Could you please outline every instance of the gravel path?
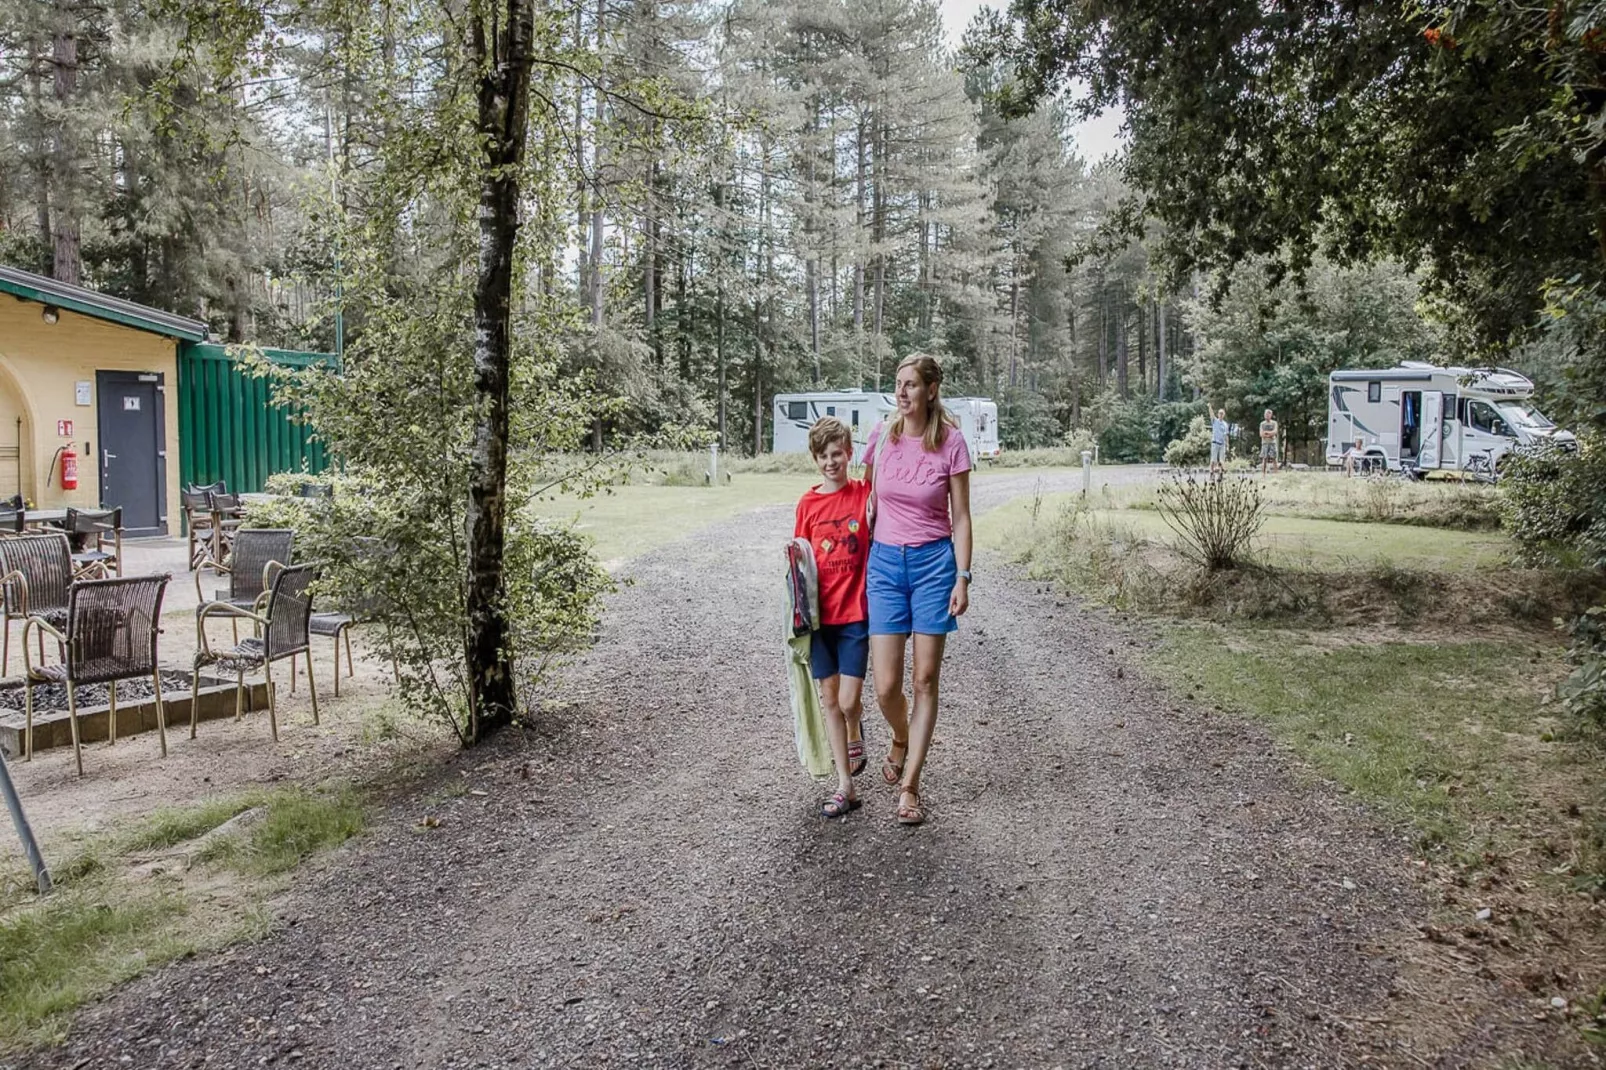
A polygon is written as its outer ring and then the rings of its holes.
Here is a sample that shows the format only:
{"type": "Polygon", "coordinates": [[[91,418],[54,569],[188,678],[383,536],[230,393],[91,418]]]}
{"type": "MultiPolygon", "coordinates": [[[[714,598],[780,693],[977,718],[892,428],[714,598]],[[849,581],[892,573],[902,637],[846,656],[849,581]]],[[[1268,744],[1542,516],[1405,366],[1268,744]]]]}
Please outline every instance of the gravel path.
{"type": "MultiPolygon", "coordinates": [[[[285,906],[286,926],[265,942],[163,969],[82,1014],[65,1046],[36,1056],[37,1066],[587,1067],[1345,1066],[1392,1051],[1371,1025],[1393,982],[1386,937],[1423,915],[1397,860],[1404,853],[1331,791],[1297,785],[1263,735],[1153,690],[1123,664],[1141,637],[986,562],[945,670],[943,715],[925,783],[932,819],[918,831],[894,826],[894,796],[869,771],[864,809],[833,823],[815,816],[820,792],[796,767],[781,668],[775,562],[791,511],[768,508],[638,560],[609,610],[604,640],[569,677],[549,735],[508,735],[442,774],[475,790],[444,802],[402,801],[383,815],[372,833],[302,880],[285,906]]],[[[1035,477],[978,480],[979,508],[1034,486],[1035,477]]],[[[873,755],[888,735],[873,710],[866,716],[873,755]]]]}

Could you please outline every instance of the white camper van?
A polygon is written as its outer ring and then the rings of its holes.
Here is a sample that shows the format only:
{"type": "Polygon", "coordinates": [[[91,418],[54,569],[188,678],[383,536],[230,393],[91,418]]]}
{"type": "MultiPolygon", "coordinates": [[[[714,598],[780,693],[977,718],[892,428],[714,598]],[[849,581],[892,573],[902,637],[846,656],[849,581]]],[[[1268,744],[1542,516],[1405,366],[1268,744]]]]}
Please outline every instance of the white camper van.
{"type": "Polygon", "coordinates": [[[975,397],[943,398],[943,405],[959,419],[960,425],[970,449],[973,464],[985,460],[990,461],[998,457],[1001,452],[998,439],[998,420],[996,404],[991,399],[975,397]]]}
{"type": "Polygon", "coordinates": [[[1342,370],[1331,373],[1326,461],[1331,465],[1341,464],[1344,451],[1360,438],[1364,453],[1394,472],[1481,469],[1496,474],[1505,455],[1519,446],[1547,443],[1566,446],[1576,444],[1574,436],[1546,419],[1532,404],[1533,384],[1528,378],[1507,369],[1440,367],[1421,362],[1403,362],[1393,368],[1378,370],[1342,370]]]}
{"type": "MultiPolygon", "coordinates": [[[[850,427],[854,442],[854,460],[863,463],[863,451],[870,431],[887,416],[897,410],[893,395],[856,391],[779,394],[774,397],[774,432],[772,452],[808,452],[808,432],[813,423],[824,416],[835,416],[850,427]]],[[[997,406],[989,398],[943,398],[944,405],[958,418],[974,463],[999,456],[997,406]]]]}
{"type": "Polygon", "coordinates": [[[823,392],[779,394],[774,397],[773,442],[772,453],[809,452],[808,433],[813,423],[826,416],[835,416],[850,428],[854,444],[854,460],[860,463],[868,433],[888,414],[896,410],[896,405],[893,395],[859,391],[823,392]]]}

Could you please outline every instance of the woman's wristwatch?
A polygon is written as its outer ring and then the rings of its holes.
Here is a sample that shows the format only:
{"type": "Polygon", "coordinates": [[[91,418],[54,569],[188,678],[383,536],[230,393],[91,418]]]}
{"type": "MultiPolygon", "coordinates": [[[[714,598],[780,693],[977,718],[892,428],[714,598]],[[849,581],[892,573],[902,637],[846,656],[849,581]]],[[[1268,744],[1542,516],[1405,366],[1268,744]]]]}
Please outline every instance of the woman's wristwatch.
{"type": "Polygon", "coordinates": [[[968,570],[958,570],[958,577],[964,580],[968,585],[972,580],[972,573],[968,570]]]}

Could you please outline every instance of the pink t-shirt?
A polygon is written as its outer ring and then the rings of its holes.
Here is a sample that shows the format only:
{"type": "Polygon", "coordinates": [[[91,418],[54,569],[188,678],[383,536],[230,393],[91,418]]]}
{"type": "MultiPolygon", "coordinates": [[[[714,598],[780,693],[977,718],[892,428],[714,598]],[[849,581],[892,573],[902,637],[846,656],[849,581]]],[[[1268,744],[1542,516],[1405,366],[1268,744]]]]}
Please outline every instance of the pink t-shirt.
{"type": "MultiPolygon", "coordinates": [[[[971,471],[972,465],[968,446],[959,428],[950,426],[941,446],[934,452],[925,451],[922,438],[905,434],[895,442],[889,441],[881,456],[879,470],[874,472],[875,506],[873,541],[894,546],[915,546],[947,538],[952,534],[948,495],[948,480],[951,475],[971,471]]],[[[869,435],[864,455],[866,463],[874,466],[877,441],[887,425],[878,425],[869,435]]]]}

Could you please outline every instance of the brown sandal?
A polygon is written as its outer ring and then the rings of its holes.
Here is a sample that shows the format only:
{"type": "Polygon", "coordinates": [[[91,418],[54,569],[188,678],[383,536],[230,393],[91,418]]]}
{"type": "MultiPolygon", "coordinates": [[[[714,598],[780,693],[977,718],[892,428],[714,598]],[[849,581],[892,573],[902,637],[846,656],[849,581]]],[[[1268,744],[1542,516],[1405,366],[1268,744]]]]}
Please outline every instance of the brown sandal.
{"type": "Polygon", "coordinates": [[[918,826],[924,822],[926,815],[920,801],[920,795],[917,790],[901,787],[897,812],[898,824],[906,826],[918,826]],[[911,796],[914,800],[913,806],[905,806],[902,801],[905,796],[911,796]]]}
{"type": "Polygon", "coordinates": [[[883,760],[882,775],[886,784],[892,787],[901,783],[907,756],[908,740],[900,741],[893,739],[891,745],[892,750],[902,749],[904,753],[904,760],[896,763],[892,762],[891,750],[883,760]]]}

